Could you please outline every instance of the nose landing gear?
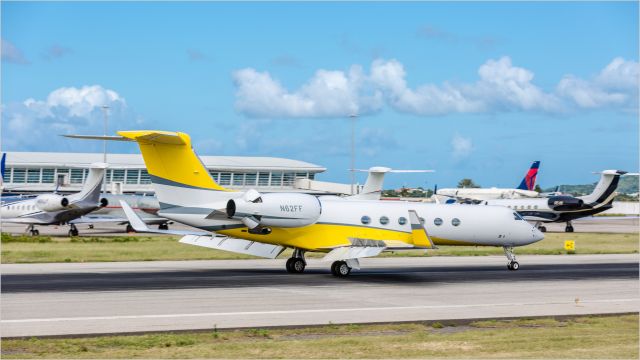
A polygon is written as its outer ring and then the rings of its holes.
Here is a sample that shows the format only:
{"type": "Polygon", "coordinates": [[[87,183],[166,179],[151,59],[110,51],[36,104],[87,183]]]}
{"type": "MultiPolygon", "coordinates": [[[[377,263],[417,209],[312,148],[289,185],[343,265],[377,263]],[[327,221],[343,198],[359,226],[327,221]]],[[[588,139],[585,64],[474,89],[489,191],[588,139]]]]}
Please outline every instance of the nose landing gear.
{"type": "Polygon", "coordinates": [[[519,268],[519,264],[516,260],[515,254],[513,252],[513,247],[508,246],[504,246],[503,248],[506,256],[509,261],[507,265],[507,268],[512,271],[518,270],[519,268]]]}
{"type": "Polygon", "coordinates": [[[565,232],[574,232],[574,229],[572,225],[571,221],[569,221],[566,223],[565,232]]]}
{"type": "Polygon", "coordinates": [[[70,224],[70,229],[68,233],[69,237],[74,237],[79,235],[79,232],[77,228],[74,224],[70,224]]]}
{"type": "Polygon", "coordinates": [[[32,224],[28,226],[26,231],[30,233],[31,236],[38,236],[39,234],[39,230],[38,230],[34,227],[36,226],[32,224]]]}

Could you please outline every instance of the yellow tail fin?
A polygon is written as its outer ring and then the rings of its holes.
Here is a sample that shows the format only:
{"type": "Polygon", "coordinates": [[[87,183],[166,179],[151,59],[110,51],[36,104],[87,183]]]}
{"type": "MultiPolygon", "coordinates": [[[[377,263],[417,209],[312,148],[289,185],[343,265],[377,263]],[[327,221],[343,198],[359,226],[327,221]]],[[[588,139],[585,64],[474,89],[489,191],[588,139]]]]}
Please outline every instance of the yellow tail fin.
{"type": "Polygon", "coordinates": [[[149,130],[141,130],[139,131],[119,131],[118,134],[126,138],[132,139],[138,143],[148,172],[152,178],[152,182],[171,182],[192,187],[223,191],[231,191],[218,185],[212,178],[192,148],[190,136],[186,133],[149,130]]]}

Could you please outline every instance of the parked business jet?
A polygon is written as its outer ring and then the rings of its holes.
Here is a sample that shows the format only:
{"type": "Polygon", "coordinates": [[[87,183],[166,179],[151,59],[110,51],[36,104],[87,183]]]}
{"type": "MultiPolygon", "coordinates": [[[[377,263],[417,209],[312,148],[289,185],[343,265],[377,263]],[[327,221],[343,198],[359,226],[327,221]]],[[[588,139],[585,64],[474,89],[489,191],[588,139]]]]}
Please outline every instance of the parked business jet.
{"type": "Polygon", "coordinates": [[[120,203],[121,200],[126,202],[146,224],[151,225],[151,224],[158,225],[158,229],[167,230],[169,227],[170,220],[156,214],[160,209],[160,204],[155,196],[128,194],[115,195],[117,194],[102,193],[101,198],[107,205],[97,209],[89,214],[85,215],[80,218],[73,221],[76,225],[81,224],[89,224],[91,228],[98,223],[117,223],[122,225],[126,225],[125,232],[134,232],[134,228],[130,225],[125,213],[120,203]]]}
{"type": "Polygon", "coordinates": [[[100,197],[100,190],[103,180],[104,171],[107,165],[103,163],[95,163],[90,166],[89,174],[81,192],[69,195],[62,195],[55,193],[42,194],[31,198],[3,200],[0,209],[0,215],[2,223],[19,223],[28,225],[27,230],[33,235],[38,235],[39,231],[34,226],[39,225],[70,224],[69,236],[77,236],[79,232],[73,221],[90,212],[107,204],[106,199],[100,197]]]}
{"type": "Polygon", "coordinates": [[[516,213],[504,207],[482,206],[453,206],[433,204],[360,200],[349,200],[333,196],[316,196],[300,193],[275,193],[261,194],[255,190],[235,192],[216,184],[191,147],[190,137],[186,133],[159,131],[120,131],[118,137],[88,136],[73,135],[68,137],[133,141],[138,143],[149,174],[161,206],[160,216],[204,230],[197,232],[149,229],[135,214],[125,202],[121,202],[133,227],[138,231],[185,235],[179,242],[201,246],[271,258],[275,258],[286,248],[294,248],[293,256],[287,261],[287,271],[302,274],[306,265],[304,254],[309,251],[327,253],[323,260],[333,262],[331,268],[333,275],[346,277],[352,268],[359,269],[359,258],[375,256],[383,251],[407,249],[431,249],[440,244],[453,245],[502,246],[509,261],[508,268],[514,271],[520,267],[513,253],[513,247],[526,245],[543,239],[543,234],[525,221],[516,213]]]}
{"type": "Polygon", "coordinates": [[[448,201],[442,197],[449,198],[449,203],[458,201],[468,203],[477,203],[485,200],[498,199],[534,198],[539,196],[539,193],[534,190],[539,167],[540,161],[534,161],[517,188],[449,188],[437,189],[434,196],[439,197],[439,201],[444,202],[448,201]]]}
{"type": "Polygon", "coordinates": [[[525,199],[503,199],[487,200],[482,204],[505,206],[516,211],[526,220],[535,222],[540,231],[545,232],[547,228],[540,224],[550,222],[566,222],[565,232],[570,232],[574,231],[571,221],[580,218],[593,215],[602,212],[611,208],[620,177],[626,173],[625,171],[615,170],[606,170],[601,173],[601,177],[599,181],[591,194],[578,197],[567,195],[556,195],[545,198],[525,199]]]}

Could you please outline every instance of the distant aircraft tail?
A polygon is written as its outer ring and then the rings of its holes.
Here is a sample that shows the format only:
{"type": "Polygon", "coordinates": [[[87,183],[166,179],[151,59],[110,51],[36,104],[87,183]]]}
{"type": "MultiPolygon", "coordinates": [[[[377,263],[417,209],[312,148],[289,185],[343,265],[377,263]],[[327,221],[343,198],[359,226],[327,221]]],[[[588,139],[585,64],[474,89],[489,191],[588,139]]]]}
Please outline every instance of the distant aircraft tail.
{"type": "Polygon", "coordinates": [[[606,170],[601,172],[601,177],[591,194],[580,197],[585,203],[594,206],[604,203],[608,203],[613,200],[615,190],[616,190],[621,176],[627,173],[627,172],[619,170],[606,170]]]}
{"type": "Polygon", "coordinates": [[[535,184],[538,172],[540,161],[534,161],[520,184],[516,189],[533,191],[535,187],[535,184]]]}
{"type": "Polygon", "coordinates": [[[365,172],[369,173],[367,179],[360,193],[350,196],[349,199],[362,200],[379,200],[382,192],[385,174],[390,173],[428,173],[435,172],[432,170],[395,170],[390,168],[375,166],[377,167],[372,167],[367,170],[355,169],[353,171],[365,172]]]}
{"type": "Polygon", "coordinates": [[[0,162],[0,185],[4,184],[6,164],[6,153],[3,153],[0,162]]]}
{"type": "Polygon", "coordinates": [[[80,192],[69,197],[72,202],[79,201],[85,201],[91,203],[96,203],[100,202],[100,197],[101,189],[104,178],[104,174],[107,164],[103,163],[94,163],[90,165],[88,176],[80,192]]]}

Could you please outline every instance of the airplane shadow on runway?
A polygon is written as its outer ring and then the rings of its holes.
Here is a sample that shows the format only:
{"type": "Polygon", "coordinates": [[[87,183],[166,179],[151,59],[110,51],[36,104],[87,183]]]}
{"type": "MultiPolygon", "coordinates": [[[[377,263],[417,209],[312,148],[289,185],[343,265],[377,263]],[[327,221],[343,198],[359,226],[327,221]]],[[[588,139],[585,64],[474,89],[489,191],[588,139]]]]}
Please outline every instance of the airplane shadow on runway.
{"type": "Polygon", "coordinates": [[[435,285],[441,283],[542,281],[560,281],[622,279],[638,279],[639,275],[638,263],[624,263],[524,265],[517,271],[510,271],[494,265],[480,266],[443,266],[366,268],[356,271],[346,278],[337,278],[331,275],[328,270],[318,269],[309,269],[303,274],[287,274],[284,269],[225,269],[143,272],[46,274],[1,275],[1,292],[6,293],[90,291],[153,290],[213,288],[271,287],[294,286],[316,286],[373,285],[378,284],[388,286],[435,285]]]}

